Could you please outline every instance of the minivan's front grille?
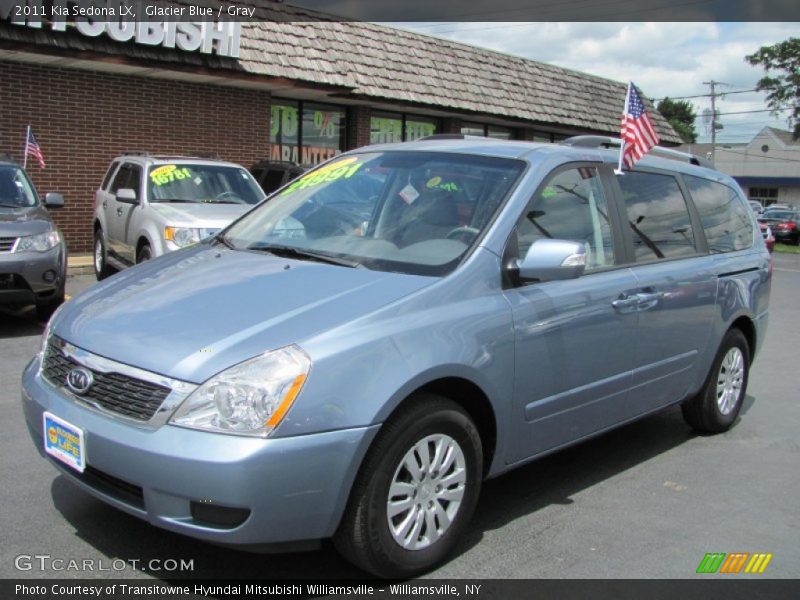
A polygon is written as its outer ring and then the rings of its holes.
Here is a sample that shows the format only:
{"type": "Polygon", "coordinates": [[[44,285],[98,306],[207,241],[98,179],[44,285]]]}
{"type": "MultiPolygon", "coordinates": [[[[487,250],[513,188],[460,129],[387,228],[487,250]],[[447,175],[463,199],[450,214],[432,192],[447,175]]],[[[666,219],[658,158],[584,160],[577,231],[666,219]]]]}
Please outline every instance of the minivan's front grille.
{"type": "MultiPolygon", "coordinates": [[[[79,396],[88,402],[108,411],[127,417],[143,421],[149,420],[155,413],[170,393],[172,389],[118,373],[110,372],[105,373],[92,369],[87,369],[92,372],[94,381],[88,391],[79,396]]],[[[84,366],[63,355],[50,339],[46,349],[43,360],[42,373],[49,382],[58,387],[65,388],[67,375],[75,366],[84,366]]]]}
{"type": "Polygon", "coordinates": [[[10,252],[14,246],[17,240],[17,237],[0,237],[0,252],[10,252]]]}

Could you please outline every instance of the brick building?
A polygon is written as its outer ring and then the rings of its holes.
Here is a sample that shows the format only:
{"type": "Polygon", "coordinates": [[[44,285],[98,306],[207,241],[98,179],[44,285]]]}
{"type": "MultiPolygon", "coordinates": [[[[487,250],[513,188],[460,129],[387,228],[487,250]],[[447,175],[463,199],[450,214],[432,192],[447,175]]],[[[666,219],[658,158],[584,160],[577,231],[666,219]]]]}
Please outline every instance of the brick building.
{"type": "MultiPolygon", "coordinates": [[[[435,133],[465,133],[550,142],[585,133],[616,135],[627,84],[491,51],[367,23],[337,21],[318,14],[261,0],[249,0],[259,20],[214,25],[158,23],[147,28],[87,22],[14,21],[8,14],[0,22],[0,151],[21,155],[27,125],[31,124],[48,163],[45,170],[29,169],[39,191],[62,191],[67,207],[53,214],[73,253],[91,250],[93,197],[111,158],[128,149],[177,154],[212,153],[247,166],[264,157],[313,165],[340,152],[371,143],[407,140],[435,133]]],[[[650,110],[664,144],[678,144],[680,139],[656,111],[650,110]]]]}

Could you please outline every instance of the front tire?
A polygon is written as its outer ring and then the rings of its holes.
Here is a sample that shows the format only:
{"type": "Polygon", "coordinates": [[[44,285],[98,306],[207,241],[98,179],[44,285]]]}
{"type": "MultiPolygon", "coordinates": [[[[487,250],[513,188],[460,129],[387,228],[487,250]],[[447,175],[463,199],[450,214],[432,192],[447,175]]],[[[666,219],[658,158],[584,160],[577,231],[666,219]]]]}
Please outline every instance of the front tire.
{"type": "Polygon", "coordinates": [[[113,271],[107,262],[107,251],[103,237],[103,231],[99,228],[95,230],[94,239],[93,264],[96,277],[99,282],[111,275],[113,271]]]}
{"type": "Polygon", "coordinates": [[[369,451],[355,482],[344,516],[334,538],[337,550],[350,562],[377,576],[387,578],[406,578],[425,572],[443,560],[451,551],[466,528],[478,499],[482,477],[482,445],[478,431],[468,414],[457,404],[445,398],[431,394],[420,394],[414,398],[384,425],[369,451]]]}
{"type": "Polygon", "coordinates": [[[139,264],[148,260],[152,259],[152,252],[151,248],[149,244],[146,243],[141,246],[137,252],[136,259],[136,264],[139,264]]]}
{"type": "Polygon", "coordinates": [[[698,395],[682,404],[682,411],[685,421],[696,430],[705,433],[720,433],[728,430],[734,423],[740,411],[745,394],[749,375],[750,357],[749,345],[743,333],[738,329],[730,329],[723,339],[707,379],[698,395]]]}

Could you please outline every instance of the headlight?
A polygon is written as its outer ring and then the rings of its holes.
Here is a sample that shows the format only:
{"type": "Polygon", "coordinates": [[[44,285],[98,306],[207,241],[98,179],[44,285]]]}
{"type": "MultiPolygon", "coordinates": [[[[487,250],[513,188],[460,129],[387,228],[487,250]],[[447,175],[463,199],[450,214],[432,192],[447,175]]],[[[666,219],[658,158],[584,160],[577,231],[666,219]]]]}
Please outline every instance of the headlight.
{"type": "Polygon", "coordinates": [[[200,242],[200,231],[196,228],[189,228],[166,226],[164,232],[164,239],[167,241],[171,241],[180,247],[184,247],[200,242]]]}
{"type": "Polygon", "coordinates": [[[311,366],[311,361],[302,350],[294,346],[287,346],[238,364],[214,376],[199,387],[184,401],[170,421],[171,424],[214,432],[265,437],[279,424],[300,392],[311,366]]]}
{"type": "Polygon", "coordinates": [[[213,229],[209,228],[192,228],[184,227],[166,226],[164,230],[164,240],[171,241],[180,247],[185,247],[194,244],[211,235],[218,233],[221,229],[217,228],[213,229]]]}
{"type": "Polygon", "coordinates": [[[61,241],[61,236],[58,230],[48,232],[29,236],[20,237],[15,248],[14,252],[45,252],[57,246],[61,241]]]}
{"type": "MultiPolygon", "coordinates": [[[[55,320],[66,304],[66,302],[58,307],[53,313],[47,323],[43,332],[42,337],[40,343],[39,354],[39,358],[43,360],[47,345],[50,335],[52,325],[55,320]]],[[[42,366],[40,363],[40,368],[42,366]]]]}

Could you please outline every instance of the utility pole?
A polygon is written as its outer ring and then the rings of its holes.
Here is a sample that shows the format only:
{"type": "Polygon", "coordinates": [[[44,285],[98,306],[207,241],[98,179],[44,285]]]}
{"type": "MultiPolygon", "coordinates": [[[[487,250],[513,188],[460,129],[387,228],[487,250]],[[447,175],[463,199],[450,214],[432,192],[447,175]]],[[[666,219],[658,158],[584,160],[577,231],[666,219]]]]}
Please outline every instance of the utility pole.
{"type": "Polygon", "coordinates": [[[711,160],[712,166],[715,162],[715,152],[717,124],[717,115],[715,102],[717,96],[720,96],[724,94],[718,94],[714,91],[717,85],[730,85],[726,83],[715,81],[713,80],[702,83],[710,86],[711,109],[712,114],[711,117],[711,160]]]}

